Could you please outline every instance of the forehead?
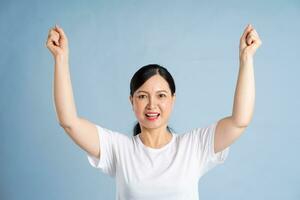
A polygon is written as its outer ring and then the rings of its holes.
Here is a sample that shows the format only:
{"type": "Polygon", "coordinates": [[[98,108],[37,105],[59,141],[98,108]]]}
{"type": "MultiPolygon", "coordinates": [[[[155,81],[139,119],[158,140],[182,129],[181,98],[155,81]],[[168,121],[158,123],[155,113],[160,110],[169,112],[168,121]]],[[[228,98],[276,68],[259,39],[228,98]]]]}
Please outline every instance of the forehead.
{"type": "Polygon", "coordinates": [[[160,90],[165,90],[166,92],[170,92],[170,89],[168,83],[162,76],[158,75],[155,75],[150,78],[141,86],[140,87],[136,92],[138,93],[140,91],[145,91],[150,93],[155,92],[162,91],[160,90]]]}

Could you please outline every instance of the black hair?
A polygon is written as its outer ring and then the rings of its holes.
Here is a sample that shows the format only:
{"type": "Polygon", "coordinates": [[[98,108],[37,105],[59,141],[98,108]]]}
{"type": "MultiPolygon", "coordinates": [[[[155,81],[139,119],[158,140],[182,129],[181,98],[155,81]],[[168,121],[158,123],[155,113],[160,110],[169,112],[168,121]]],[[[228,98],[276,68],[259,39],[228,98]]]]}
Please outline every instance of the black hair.
{"type": "MultiPolygon", "coordinates": [[[[151,77],[158,74],[164,78],[167,82],[171,91],[172,97],[174,94],[176,89],[174,80],[172,76],[167,69],[162,66],[158,64],[149,64],[142,67],[137,71],[135,73],[132,78],[130,82],[130,94],[132,98],[134,93],[141,85],[142,85],[151,77]]],[[[141,129],[139,123],[137,122],[133,129],[133,134],[134,136],[138,135],[141,131],[141,129]]],[[[168,125],[167,128],[170,133],[172,129],[168,125]]]]}

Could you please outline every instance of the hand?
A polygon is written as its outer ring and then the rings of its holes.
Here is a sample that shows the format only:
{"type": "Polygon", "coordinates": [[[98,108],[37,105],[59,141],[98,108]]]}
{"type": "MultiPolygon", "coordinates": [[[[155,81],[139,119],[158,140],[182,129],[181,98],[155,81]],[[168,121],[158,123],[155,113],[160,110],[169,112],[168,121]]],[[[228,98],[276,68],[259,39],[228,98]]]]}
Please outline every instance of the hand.
{"type": "Polygon", "coordinates": [[[56,25],[55,27],[50,29],[48,35],[48,37],[46,45],[47,47],[53,55],[55,61],[66,61],[68,62],[69,51],[68,46],[68,41],[67,37],[62,28],[61,28],[56,25]]]}
{"type": "Polygon", "coordinates": [[[252,59],[256,51],[262,43],[255,29],[249,24],[245,29],[243,34],[240,39],[239,52],[240,59],[244,60],[249,58],[252,59]]]}

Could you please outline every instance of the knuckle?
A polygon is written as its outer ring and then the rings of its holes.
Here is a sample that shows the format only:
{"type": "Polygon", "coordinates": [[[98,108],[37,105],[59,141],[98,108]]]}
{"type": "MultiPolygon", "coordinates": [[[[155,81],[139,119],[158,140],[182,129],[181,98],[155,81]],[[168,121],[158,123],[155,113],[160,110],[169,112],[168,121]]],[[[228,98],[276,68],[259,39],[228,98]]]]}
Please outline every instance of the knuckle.
{"type": "Polygon", "coordinates": [[[53,41],[54,41],[58,39],[56,36],[52,36],[51,39],[53,41]]]}

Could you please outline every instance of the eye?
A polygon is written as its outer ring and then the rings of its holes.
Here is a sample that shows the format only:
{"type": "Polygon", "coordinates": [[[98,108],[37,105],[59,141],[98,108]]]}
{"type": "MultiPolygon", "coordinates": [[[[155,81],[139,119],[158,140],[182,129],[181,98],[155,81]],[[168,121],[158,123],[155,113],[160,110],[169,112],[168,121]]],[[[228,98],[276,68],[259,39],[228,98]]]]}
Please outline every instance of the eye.
{"type": "Polygon", "coordinates": [[[159,97],[166,97],[166,95],[164,94],[160,94],[159,97]]]}
{"type": "Polygon", "coordinates": [[[145,95],[139,95],[138,98],[140,99],[142,99],[147,96],[145,95]]]}

